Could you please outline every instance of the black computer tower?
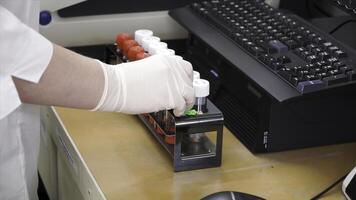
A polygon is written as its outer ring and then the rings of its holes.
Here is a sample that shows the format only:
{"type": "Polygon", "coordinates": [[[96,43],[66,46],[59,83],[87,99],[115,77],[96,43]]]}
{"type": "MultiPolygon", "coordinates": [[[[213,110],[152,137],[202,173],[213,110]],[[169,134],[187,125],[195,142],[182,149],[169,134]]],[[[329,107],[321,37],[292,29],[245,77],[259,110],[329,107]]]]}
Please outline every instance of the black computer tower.
{"type": "Polygon", "coordinates": [[[220,109],[224,113],[226,125],[239,140],[252,152],[270,152],[332,144],[356,141],[356,86],[351,86],[338,88],[312,94],[297,95],[291,98],[280,101],[262,87],[252,80],[235,65],[228,61],[211,47],[198,37],[193,34],[191,34],[187,43],[187,57],[192,63],[196,70],[200,72],[202,77],[210,81],[212,91],[210,98],[220,109]]]}

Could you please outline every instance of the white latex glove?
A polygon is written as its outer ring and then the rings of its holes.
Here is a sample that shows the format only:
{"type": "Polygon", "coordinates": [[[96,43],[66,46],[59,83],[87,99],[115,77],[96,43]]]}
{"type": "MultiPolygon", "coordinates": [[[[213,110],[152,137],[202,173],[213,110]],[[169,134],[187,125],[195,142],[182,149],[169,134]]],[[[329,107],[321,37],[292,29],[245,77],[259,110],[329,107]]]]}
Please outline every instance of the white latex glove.
{"type": "Polygon", "coordinates": [[[106,82],[102,98],[99,102],[94,111],[111,111],[133,114],[156,112],[162,110],[174,109],[174,114],[177,116],[183,115],[186,110],[191,108],[194,104],[194,90],[192,84],[193,74],[192,67],[190,63],[175,56],[155,55],[141,60],[117,65],[109,65],[100,62],[103,68],[106,82]]]}

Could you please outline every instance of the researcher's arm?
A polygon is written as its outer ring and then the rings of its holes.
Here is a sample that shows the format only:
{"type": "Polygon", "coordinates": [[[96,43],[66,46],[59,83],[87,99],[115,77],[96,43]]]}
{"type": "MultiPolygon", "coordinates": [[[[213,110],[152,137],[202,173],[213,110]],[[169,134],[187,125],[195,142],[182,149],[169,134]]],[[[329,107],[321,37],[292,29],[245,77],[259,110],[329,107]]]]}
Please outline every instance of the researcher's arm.
{"type": "Polygon", "coordinates": [[[119,112],[131,114],[153,112],[166,109],[174,109],[175,115],[182,115],[186,109],[192,106],[194,102],[194,92],[192,86],[192,67],[189,63],[174,56],[154,56],[138,61],[117,65],[108,65],[101,62],[75,53],[60,46],[54,45],[54,49],[52,58],[47,68],[38,83],[34,83],[13,77],[14,81],[22,102],[43,105],[52,105],[76,108],[89,109],[100,111],[119,112]]]}
{"type": "Polygon", "coordinates": [[[95,107],[99,101],[103,92],[104,86],[104,75],[99,63],[93,59],[80,55],[57,45],[54,45],[52,58],[38,83],[33,83],[19,78],[13,77],[19,95],[22,102],[27,103],[45,105],[51,105],[87,109],[91,109],[95,107]]]}
{"type": "Polygon", "coordinates": [[[134,114],[138,113],[151,112],[166,109],[174,109],[175,115],[182,115],[185,109],[194,103],[194,92],[192,86],[192,66],[187,62],[171,56],[154,56],[138,61],[117,65],[108,65],[96,60],[82,56],[53,44],[36,32],[22,23],[6,9],[0,6],[0,120],[17,108],[22,103],[29,103],[43,105],[63,106],[75,108],[90,109],[97,111],[110,111],[134,114]]]}

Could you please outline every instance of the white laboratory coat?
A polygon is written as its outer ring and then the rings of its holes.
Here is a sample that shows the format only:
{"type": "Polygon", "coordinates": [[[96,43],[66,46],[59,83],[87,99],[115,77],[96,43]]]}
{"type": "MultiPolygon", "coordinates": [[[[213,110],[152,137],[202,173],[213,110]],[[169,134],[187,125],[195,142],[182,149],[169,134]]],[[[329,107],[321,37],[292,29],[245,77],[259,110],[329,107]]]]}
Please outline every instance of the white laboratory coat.
{"type": "Polygon", "coordinates": [[[20,100],[16,89],[11,77],[14,76],[32,82],[37,83],[47,66],[52,56],[53,48],[52,44],[35,31],[38,27],[39,15],[39,0],[0,0],[0,200],[29,200],[38,199],[37,194],[37,159],[39,151],[40,134],[39,107],[34,105],[30,105],[22,104],[20,100]]]}

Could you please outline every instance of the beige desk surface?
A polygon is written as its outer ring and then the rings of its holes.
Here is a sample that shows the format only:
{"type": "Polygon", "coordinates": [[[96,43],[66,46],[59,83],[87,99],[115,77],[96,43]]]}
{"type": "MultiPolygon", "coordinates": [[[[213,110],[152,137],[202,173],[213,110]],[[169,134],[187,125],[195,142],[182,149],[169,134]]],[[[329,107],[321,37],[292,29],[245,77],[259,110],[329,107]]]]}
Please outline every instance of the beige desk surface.
{"type": "MultiPolygon", "coordinates": [[[[299,200],[309,199],[324,189],[356,165],[356,143],[305,149],[278,153],[252,155],[227,129],[224,130],[223,151],[223,160],[221,168],[214,168],[176,173],[173,172],[171,162],[167,154],[152,137],[137,117],[113,113],[96,113],[71,109],[55,108],[78,149],[105,195],[109,199],[198,199],[215,192],[229,190],[250,193],[269,199],[290,200],[294,199],[299,200]]],[[[323,199],[345,199],[341,193],[340,184],[336,189],[327,194],[323,199]]]]}

